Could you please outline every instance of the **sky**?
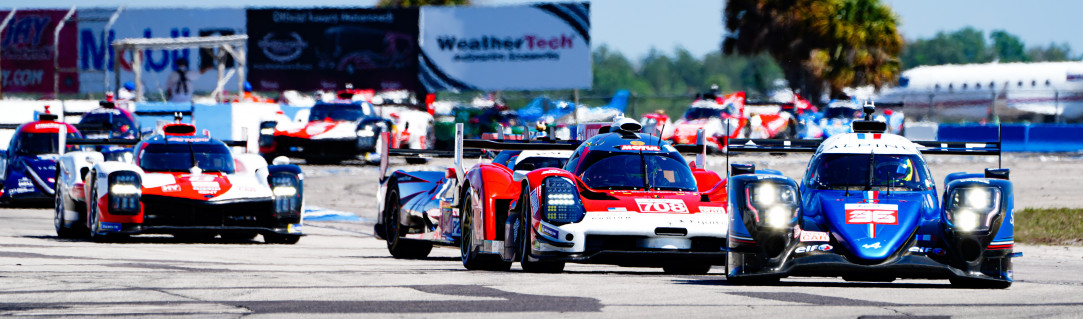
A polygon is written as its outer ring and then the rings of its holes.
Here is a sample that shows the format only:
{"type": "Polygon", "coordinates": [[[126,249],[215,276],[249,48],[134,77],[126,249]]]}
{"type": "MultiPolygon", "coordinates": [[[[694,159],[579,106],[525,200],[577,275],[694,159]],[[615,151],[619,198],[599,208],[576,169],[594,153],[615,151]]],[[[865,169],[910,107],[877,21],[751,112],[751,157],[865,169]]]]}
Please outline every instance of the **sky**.
{"type": "MultiPolygon", "coordinates": [[[[902,20],[901,31],[905,39],[930,38],[940,31],[954,31],[966,26],[973,26],[987,34],[993,30],[1004,30],[1020,37],[1027,46],[1045,46],[1051,43],[1068,43],[1076,54],[1083,53],[1083,36],[1071,22],[1078,20],[1079,13],[1083,11],[1083,1],[1047,0],[949,0],[882,0],[895,10],[902,20]]],[[[722,24],[722,11],[725,0],[591,0],[592,36],[595,47],[605,45],[621,52],[630,59],[636,60],[648,54],[652,48],[668,53],[681,46],[698,57],[719,49],[724,32],[722,24]]],[[[259,6],[372,6],[377,0],[231,0],[184,0],[187,6],[205,8],[259,6]]],[[[95,7],[125,5],[130,8],[165,7],[176,7],[176,1],[91,0],[34,0],[33,6],[39,8],[95,7]]],[[[537,2],[525,0],[473,0],[475,5],[504,5],[537,2]]],[[[0,0],[0,8],[26,7],[27,0],[0,0]]]]}

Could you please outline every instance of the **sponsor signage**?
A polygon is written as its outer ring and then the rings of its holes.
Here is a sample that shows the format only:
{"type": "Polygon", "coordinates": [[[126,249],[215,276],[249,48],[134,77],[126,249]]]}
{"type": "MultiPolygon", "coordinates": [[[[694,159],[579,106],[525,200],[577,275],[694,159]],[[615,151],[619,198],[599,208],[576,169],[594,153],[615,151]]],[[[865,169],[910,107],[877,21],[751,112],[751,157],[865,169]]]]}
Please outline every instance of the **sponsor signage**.
{"type": "MultiPolygon", "coordinates": [[[[58,23],[64,18],[68,10],[18,10],[0,36],[1,71],[3,92],[53,93],[54,89],[54,77],[57,71],[54,65],[54,53],[58,55],[57,60],[61,69],[59,87],[60,93],[74,93],[79,91],[78,73],[74,69],[76,62],[76,30],[71,24],[61,30],[57,43],[59,51],[54,48],[54,36],[58,23]]],[[[10,11],[4,9],[0,14],[0,19],[6,17],[10,11]]]]}
{"type": "Polygon", "coordinates": [[[450,90],[531,90],[581,88],[590,88],[592,81],[590,47],[589,3],[560,3],[521,6],[479,7],[428,6],[421,9],[420,48],[420,80],[429,91],[450,90]]]}
{"type": "MultiPolygon", "coordinates": [[[[106,21],[113,12],[104,13],[99,9],[77,10],[77,16],[100,18],[81,21],[76,25],[68,24],[72,31],[78,30],[77,43],[72,45],[72,52],[78,48],[78,61],[72,65],[77,66],[79,71],[80,92],[101,94],[105,89],[104,84],[107,80],[112,89],[115,51],[110,44],[117,40],[131,38],[170,38],[245,34],[245,10],[237,8],[200,9],[178,8],[162,9],[126,9],[122,11],[110,30],[104,30],[106,21]]],[[[145,89],[145,97],[149,100],[164,99],[168,78],[177,68],[175,61],[179,58],[186,58],[189,63],[188,77],[192,79],[192,84],[197,92],[212,92],[215,88],[217,71],[212,57],[213,51],[194,48],[148,50],[143,53],[142,79],[145,89]]],[[[120,59],[121,83],[134,80],[132,69],[133,53],[124,53],[120,59]]],[[[234,64],[231,58],[227,63],[227,68],[232,68],[234,64]]],[[[236,85],[227,85],[225,90],[236,89],[236,85]]]]}
{"type": "Polygon", "coordinates": [[[356,88],[381,90],[404,89],[418,89],[420,85],[417,79],[418,69],[418,8],[394,9],[362,9],[340,8],[300,9],[268,8],[264,9],[248,9],[247,14],[249,80],[256,90],[342,90],[348,82],[356,88]]]}

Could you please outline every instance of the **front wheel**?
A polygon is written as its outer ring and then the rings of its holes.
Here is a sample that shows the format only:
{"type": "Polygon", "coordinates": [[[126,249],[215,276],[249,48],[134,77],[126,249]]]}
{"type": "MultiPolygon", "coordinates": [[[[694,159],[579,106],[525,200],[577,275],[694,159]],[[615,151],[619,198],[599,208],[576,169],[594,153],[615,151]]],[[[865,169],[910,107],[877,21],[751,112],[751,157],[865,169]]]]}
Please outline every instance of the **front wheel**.
{"type": "Polygon", "coordinates": [[[532,231],[531,207],[529,207],[528,193],[526,188],[521,192],[521,196],[519,202],[524,209],[519,211],[520,220],[519,235],[519,250],[520,264],[524,272],[539,273],[558,273],[562,272],[565,266],[565,262],[537,261],[531,259],[532,243],[531,237],[532,231]]]}
{"type": "Polygon", "coordinates": [[[54,208],[55,212],[54,217],[54,224],[57,235],[60,238],[76,238],[79,234],[74,228],[73,224],[69,226],[69,222],[65,219],[66,201],[62,192],[62,188],[57,187],[55,198],[54,208]]]}
{"type": "Polygon", "coordinates": [[[480,254],[473,246],[473,206],[469,197],[469,185],[467,185],[467,190],[462,197],[463,207],[461,208],[460,221],[461,232],[460,245],[460,249],[462,262],[465,268],[469,270],[481,270],[504,271],[510,269],[511,263],[501,260],[500,256],[489,254],[480,254]]]}

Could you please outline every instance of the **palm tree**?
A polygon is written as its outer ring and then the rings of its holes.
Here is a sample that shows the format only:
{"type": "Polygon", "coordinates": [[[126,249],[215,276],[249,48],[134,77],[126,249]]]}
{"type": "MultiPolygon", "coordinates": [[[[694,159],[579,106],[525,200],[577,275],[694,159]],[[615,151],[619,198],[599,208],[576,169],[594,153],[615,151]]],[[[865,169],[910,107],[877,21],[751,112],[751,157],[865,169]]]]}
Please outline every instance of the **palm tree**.
{"type": "Polygon", "coordinates": [[[895,79],[900,71],[898,58],[903,42],[896,28],[898,20],[890,8],[875,0],[729,0],[724,11],[725,28],[730,32],[723,40],[723,51],[727,54],[753,55],[765,52],[771,55],[781,68],[791,88],[807,96],[820,97],[827,86],[833,96],[840,95],[843,87],[873,84],[877,89],[895,79]]]}

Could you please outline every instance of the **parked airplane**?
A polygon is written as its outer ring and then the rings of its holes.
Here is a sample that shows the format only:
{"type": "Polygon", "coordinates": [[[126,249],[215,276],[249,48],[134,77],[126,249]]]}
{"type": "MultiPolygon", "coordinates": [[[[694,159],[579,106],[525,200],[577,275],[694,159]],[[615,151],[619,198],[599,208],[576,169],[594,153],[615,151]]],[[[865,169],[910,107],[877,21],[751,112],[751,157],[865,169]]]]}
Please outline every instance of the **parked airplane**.
{"type": "Polygon", "coordinates": [[[1051,121],[1057,118],[1071,120],[1083,118],[1083,61],[1067,62],[996,63],[929,66],[921,66],[903,72],[898,87],[885,89],[876,100],[880,102],[904,102],[912,115],[933,114],[940,118],[979,120],[995,116],[1042,121],[1051,121]],[[931,102],[933,110],[927,110],[931,102]],[[996,105],[995,111],[989,105],[996,105]]]}

